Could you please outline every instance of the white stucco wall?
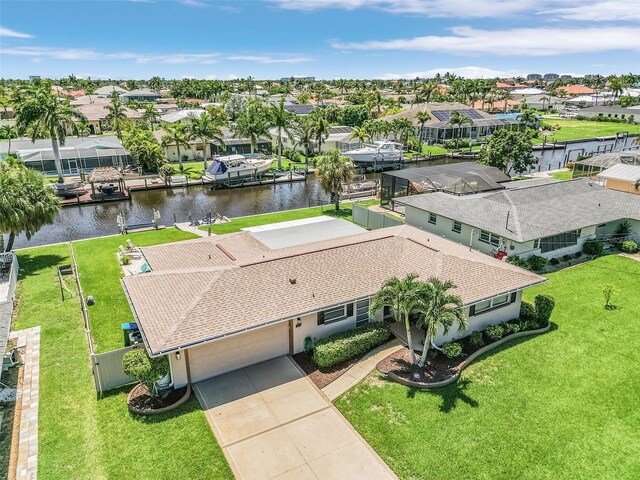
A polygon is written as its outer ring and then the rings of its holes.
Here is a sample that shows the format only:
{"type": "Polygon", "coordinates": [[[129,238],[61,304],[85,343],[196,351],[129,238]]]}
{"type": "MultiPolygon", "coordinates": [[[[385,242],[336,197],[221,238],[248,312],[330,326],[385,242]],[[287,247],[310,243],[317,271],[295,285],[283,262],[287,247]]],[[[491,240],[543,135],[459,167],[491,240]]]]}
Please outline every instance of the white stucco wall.
{"type": "Polygon", "coordinates": [[[185,351],[180,351],[180,360],[177,359],[175,352],[168,355],[170,366],[171,376],[174,384],[174,388],[180,388],[186,385],[188,382],[186,363],[186,358],[185,351]]]}
{"type": "MultiPolygon", "coordinates": [[[[180,157],[187,156],[189,161],[193,160],[197,160],[202,161],[203,157],[201,145],[192,144],[189,149],[185,149],[184,147],[180,148],[180,157]]],[[[165,147],[165,155],[167,159],[171,162],[177,163],[179,160],[176,147],[172,145],[165,147]]],[[[207,154],[209,154],[209,151],[207,147],[207,154]]]]}

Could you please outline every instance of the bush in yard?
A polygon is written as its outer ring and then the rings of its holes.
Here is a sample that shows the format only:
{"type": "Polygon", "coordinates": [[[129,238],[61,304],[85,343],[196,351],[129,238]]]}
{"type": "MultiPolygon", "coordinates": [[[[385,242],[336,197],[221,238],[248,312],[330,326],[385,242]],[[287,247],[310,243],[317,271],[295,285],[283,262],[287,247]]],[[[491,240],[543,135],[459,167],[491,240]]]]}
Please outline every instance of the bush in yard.
{"type": "Polygon", "coordinates": [[[542,256],[534,255],[530,257],[529,257],[527,261],[531,270],[538,271],[542,270],[547,264],[548,262],[547,258],[546,258],[542,256]]]}
{"type": "Polygon", "coordinates": [[[484,332],[487,336],[490,339],[495,341],[503,337],[504,332],[504,328],[500,325],[491,325],[486,328],[484,332]]]}
{"type": "Polygon", "coordinates": [[[528,262],[517,255],[512,255],[514,256],[509,256],[506,258],[506,262],[517,266],[521,268],[528,269],[530,268],[528,262]]]}
{"type": "Polygon", "coordinates": [[[149,357],[143,348],[137,348],[126,352],[123,356],[122,365],[124,373],[145,385],[148,391],[151,396],[157,396],[157,391],[155,382],[165,376],[169,371],[169,364],[166,356],[154,358],[149,357]]]}
{"type": "Polygon", "coordinates": [[[560,262],[557,258],[553,258],[551,259],[550,259],[549,263],[554,266],[558,265],[560,262]]]}
{"type": "Polygon", "coordinates": [[[125,265],[130,265],[131,261],[131,257],[128,255],[122,255],[120,258],[121,264],[127,266],[125,265]]]}
{"type": "Polygon", "coordinates": [[[621,243],[621,249],[623,252],[632,254],[637,252],[638,250],[638,244],[635,242],[631,240],[627,240],[621,243]]]}
{"type": "Polygon", "coordinates": [[[574,255],[575,258],[578,259],[582,256],[583,253],[579,251],[580,252],[576,252],[574,255]]]}
{"type": "Polygon", "coordinates": [[[530,302],[522,300],[521,304],[519,318],[525,321],[536,321],[536,307],[530,302]]]}
{"type": "Polygon", "coordinates": [[[589,240],[583,245],[582,252],[587,255],[591,255],[595,256],[603,254],[604,246],[603,242],[595,240],[589,240]]]}
{"type": "Polygon", "coordinates": [[[483,337],[483,333],[480,331],[475,331],[470,335],[469,340],[469,342],[472,346],[477,347],[481,347],[485,345],[485,342],[483,337]]]}
{"type": "Polygon", "coordinates": [[[536,319],[539,326],[542,327],[546,326],[548,323],[555,305],[555,301],[553,297],[549,295],[537,295],[535,298],[536,319]]]}
{"type": "Polygon", "coordinates": [[[366,352],[387,340],[389,336],[389,331],[385,325],[381,323],[375,323],[332,335],[315,343],[314,348],[313,361],[320,368],[328,368],[349,359],[366,352]]]}
{"type": "Polygon", "coordinates": [[[563,255],[562,260],[566,262],[569,262],[571,260],[571,256],[569,255],[563,255]]]}
{"type": "Polygon", "coordinates": [[[521,329],[520,323],[516,322],[506,322],[502,324],[502,325],[504,329],[505,335],[508,335],[519,332],[521,329]]]}
{"type": "Polygon", "coordinates": [[[462,354],[462,347],[460,343],[454,342],[450,342],[443,344],[442,349],[443,354],[448,358],[452,359],[458,357],[462,354]]]}

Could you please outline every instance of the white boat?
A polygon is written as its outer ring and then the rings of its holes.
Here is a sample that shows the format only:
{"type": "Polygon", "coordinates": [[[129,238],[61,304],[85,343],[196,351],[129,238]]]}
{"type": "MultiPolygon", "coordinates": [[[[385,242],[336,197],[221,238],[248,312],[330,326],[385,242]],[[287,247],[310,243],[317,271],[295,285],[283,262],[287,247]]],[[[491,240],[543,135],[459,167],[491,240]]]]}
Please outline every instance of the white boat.
{"type": "Polygon", "coordinates": [[[354,164],[367,164],[380,165],[401,163],[404,161],[402,144],[389,141],[376,141],[371,144],[367,144],[361,148],[345,151],[344,155],[352,159],[354,164]]]}
{"type": "Polygon", "coordinates": [[[269,170],[274,161],[272,158],[268,158],[263,155],[255,156],[247,156],[236,154],[237,155],[220,156],[214,157],[212,164],[205,170],[205,177],[210,180],[215,181],[224,181],[247,177],[253,177],[261,175],[269,170]]]}

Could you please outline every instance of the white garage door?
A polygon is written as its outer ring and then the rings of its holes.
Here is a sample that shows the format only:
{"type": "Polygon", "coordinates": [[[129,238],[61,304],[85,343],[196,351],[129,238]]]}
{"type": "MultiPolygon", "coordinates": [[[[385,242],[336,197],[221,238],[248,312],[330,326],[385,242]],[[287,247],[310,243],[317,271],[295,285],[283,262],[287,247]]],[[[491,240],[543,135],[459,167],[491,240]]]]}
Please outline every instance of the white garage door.
{"type": "Polygon", "coordinates": [[[189,349],[189,358],[192,383],[212,377],[289,353],[289,341],[288,322],[282,322],[278,324],[207,344],[202,346],[189,349]]]}

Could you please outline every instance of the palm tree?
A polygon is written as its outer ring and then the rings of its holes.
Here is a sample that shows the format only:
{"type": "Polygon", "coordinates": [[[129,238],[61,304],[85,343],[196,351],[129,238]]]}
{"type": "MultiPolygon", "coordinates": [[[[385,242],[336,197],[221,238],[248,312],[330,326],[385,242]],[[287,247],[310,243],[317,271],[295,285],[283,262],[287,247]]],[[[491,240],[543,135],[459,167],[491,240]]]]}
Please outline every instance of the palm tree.
{"type": "Polygon", "coordinates": [[[350,158],[343,155],[337,148],[321,156],[317,161],[315,174],[324,190],[332,196],[335,202],[335,209],[339,212],[339,207],[340,195],[342,191],[342,184],[352,180],[354,173],[354,167],[350,158]]]}
{"type": "MultiPolygon", "coordinates": [[[[158,122],[159,118],[159,114],[156,108],[154,103],[148,103],[144,105],[143,119],[148,122],[150,127],[151,131],[154,131],[154,125],[158,122]]],[[[158,77],[153,77],[156,78],[158,77]]]]}
{"type": "Polygon", "coordinates": [[[442,281],[436,277],[432,277],[426,282],[425,287],[426,298],[419,304],[418,309],[421,314],[418,320],[418,327],[425,329],[425,335],[423,352],[418,366],[423,367],[427,358],[429,347],[439,328],[442,327],[444,335],[448,334],[450,328],[456,323],[458,323],[458,332],[465,331],[468,327],[468,322],[464,313],[462,299],[457,295],[448,293],[449,290],[456,287],[451,280],[442,281]]]}
{"type": "Polygon", "coordinates": [[[86,120],[81,120],[75,123],[75,129],[78,136],[84,138],[85,136],[89,136],[91,132],[91,127],[90,123],[86,120]]]}
{"type": "Polygon", "coordinates": [[[419,150],[421,154],[422,152],[422,141],[424,129],[425,124],[432,118],[430,114],[426,110],[417,113],[416,118],[420,125],[419,140],[419,150]]]}
{"type": "Polygon", "coordinates": [[[385,100],[382,96],[379,90],[375,89],[370,95],[368,101],[370,107],[376,109],[376,118],[379,118],[381,115],[381,107],[385,104],[385,100]]]}
{"type": "Polygon", "coordinates": [[[308,116],[303,116],[296,119],[293,125],[293,131],[297,141],[296,143],[302,145],[305,150],[305,156],[307,164],[312,151],[315,135],[314,124],[313,119],[308,116]]]}
{"type": "Polygon", "coordinates": [[[282,170],[282,160],[283,132],[289,140],[293,142],[292,130],[294,114],[284,108],[284,97],[281,97],[278,105],[269,105],[269,123],[271,127],[276,129],[276,138],[278,150],[278,169],[282,170]]]}
{"type": "Polygon", "coordinates": [[[189,148],[189,142],[190,134],[185,124],[178,122],[175,123],[169,123],[164,126],[165,133],[161,141],[161,146],[166,149],[168,147],[172,145],[176,146],[179,164],[179,169],[183,171],[183,162],[180,153],[180,147],[187,149],[189,148]]]}
{"type": "Polygon", "coordinates": [[[109,113],[107,114],[106,119],[110,122],[112,130],[114,130],[118,139],[122,139],[122,127],[126,120],[126,108],[119,98],[118,94],[115,91],[110,95],[111,101],[106,107],[109,113]]]}
{"type": "Polygon", "coordinates": [[[523,111],[517,116],[517,120],[521,123],[520,124],[525,126],[528,125],[534,125],[537,121],[537,117],[533,110],[527,109],[523,111]]]}
{"type": "Polygon", "coordinates": [[[235,123],[232,128],[235,138],[246,138],[250,139],[251,145],[251,155],[255,152],[259,137],[266,137],[270,138],[268,116],[263,105],[257,101],[253,100],[248,105],[247,109],[238,116],[235,123]]]}
{"type": "Polygon", "coordinates": [[[325,118],[321,110],[315,110],[309,115],[312,119],[314,135],[318,145],[318,154],[321,154],[322,143],[328,138],[330,130],[330,124],[325,118]]]}
{"type": "Polygon", "coordinates": [[[467,115],[463,114],[456,110],[457,111],[452,111],[449,119],[447,123],[448,124],[457,128],[456,143],[456,148],[458,148],[459,142],[460,137],[462,132],[462,126],[465,124],[473,124],[473,122],[467,115]]]}
{"type": "Polygon", "coordinates": [[[207,154],[206,147],[213,139],[220,147],[224,148],[224,134],[220,124],[207,112],[203,112],[199,118],[192,114],[191,117],[191,122],[188,128],[191,140],[195,140],[199,139],[201,141],[204,163],[204,168],[206,171],[207,165],[207,154]]]}
{"type": "Polygon", "coordinates": [[[0,137],[4,139],[8,139],[8,148],[7,155],[11,157],[11,142],[12,138],[18,138],[18,132],[15,126],[6,124],[0,127],[0,137]]]}
{"type": "Polygon", "coordinates": [[[499,95],[499,99],[503,101],[504,101],[503,111],[506,115],[507,111],[508,101],[512,99],[514,99],[513,98],[512,94],[508,91],[504,90],[506,91],[502,91],[499,95]]]}
{"type": "Polygon", "coordinates": [[[20,131],[30,131],[32,143],[43,134],[50,136],[59,184],[64,182],[59,146],[65,144],[67,129],[72,127],[75,120],[87,119],[83,114],[73,109],[68,99],[62,98],[52,94],[47,84],[24,92],[20,96],[15,109],[16,128],[20,131]]]}
{"type": "Polygon", "coordinates": [[[365,127],[363,126],[354,126],[353,129],[349,138],[352,139],[357,138],[361,144],[368,140],[371,138],[369,133],[365,127]]]}
{"type": "Polygon", "coordinates": [[[415,365],[417,361],[413,347],[410,321],[409,318],[411,311],[421,306],[424,299],[424,283],[417,280],[418,274],[409,274],[404,279],[400,279],[393,277],[384,282],[381,288],[371,300],[369,312],[370,319],[374,317],[376,312],[383,308],[388,307],[396,320],[404,324],[407,337],[407,341],[413,364],[415,365]]]}

